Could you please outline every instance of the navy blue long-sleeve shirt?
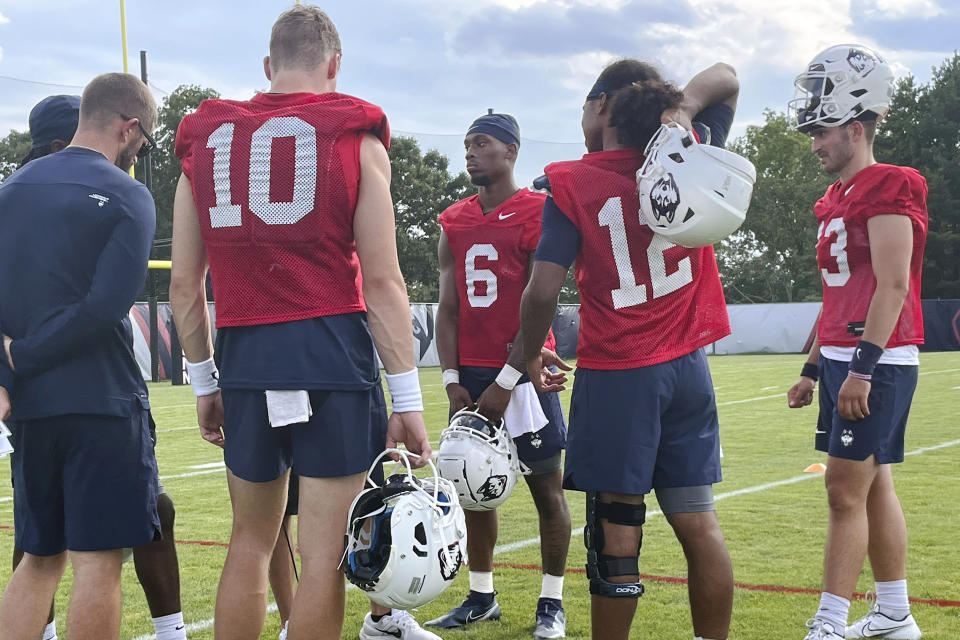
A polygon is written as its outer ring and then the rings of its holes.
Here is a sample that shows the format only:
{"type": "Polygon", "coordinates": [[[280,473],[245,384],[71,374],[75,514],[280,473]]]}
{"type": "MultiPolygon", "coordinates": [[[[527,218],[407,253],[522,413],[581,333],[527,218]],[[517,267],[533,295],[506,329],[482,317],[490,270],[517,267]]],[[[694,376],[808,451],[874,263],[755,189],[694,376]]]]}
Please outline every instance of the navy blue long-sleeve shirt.
{"type": "Polygon", "coordinates": [[[96,151],[71,146],[60,152],[31,162],[0,184],[0,329],[12,338],[11,353],[15,372],[0,366],[0,385],[12,390],[13,420],[26,420],[73,413],[129,415],[134,407],[145,403],[146,389],[122,323],[144,282],[156,221],[154,200],[148,190],[96,151]]]}

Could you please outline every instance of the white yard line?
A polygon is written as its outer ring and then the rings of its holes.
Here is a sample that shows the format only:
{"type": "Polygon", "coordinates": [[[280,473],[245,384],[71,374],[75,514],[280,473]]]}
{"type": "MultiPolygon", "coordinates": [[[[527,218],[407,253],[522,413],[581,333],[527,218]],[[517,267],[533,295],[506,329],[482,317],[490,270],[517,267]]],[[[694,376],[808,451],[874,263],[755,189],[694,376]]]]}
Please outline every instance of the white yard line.
{"type": "Polygon", "coordinates": [[[224,471],[224,467],[219,468],[178,474],[161,476],[158,478],[163,481],[174,479],[199,476],[225,472],[224,471]]]}

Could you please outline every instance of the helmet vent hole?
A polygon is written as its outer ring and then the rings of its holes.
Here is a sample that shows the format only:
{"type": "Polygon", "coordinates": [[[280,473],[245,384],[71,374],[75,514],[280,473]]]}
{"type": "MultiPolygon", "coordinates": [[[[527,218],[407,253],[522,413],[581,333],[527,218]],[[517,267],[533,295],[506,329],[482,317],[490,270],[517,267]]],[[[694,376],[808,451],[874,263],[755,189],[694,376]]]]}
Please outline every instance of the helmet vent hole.
{"type": "Polygon", "coordinates": [[[679,153],[675,152],[668,155],[668,157],[674,162],[678,164],[685,162],[683,158],[679,153]]]}
{"type": "Polygon", "coordinates": [[[427,545],[427,540],[423,523],[418,523],[415,528],[414,532],[414,536],[417,542],[423,545],[427,545]]]}
{"type": "Polygon", "coordinates": [[[866,94],[868,90],[864,89],[858,89],[850,92],[853,97],[857,97],[858,98],[866,94]]]}
{"type": "Polygon", "coordinates": [[[687,222],[688,221],[695,215],[694,211],[690,208],[688,208],[687,212],[683,220],[683,222],[687,222]]]}

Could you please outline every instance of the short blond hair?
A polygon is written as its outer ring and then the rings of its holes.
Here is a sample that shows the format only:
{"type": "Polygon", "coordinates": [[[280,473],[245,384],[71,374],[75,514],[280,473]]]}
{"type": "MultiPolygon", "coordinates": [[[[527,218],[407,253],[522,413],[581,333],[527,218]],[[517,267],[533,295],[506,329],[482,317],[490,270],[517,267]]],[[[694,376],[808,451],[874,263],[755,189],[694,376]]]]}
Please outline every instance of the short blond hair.
{"type": "Polygon", "coordinates": [[[291,68],[312,71],[327,61],[333,55],[341,53],[341,44],[337,29],[327,14],[316,6],[308,5],[296,5],[279,16],[272,28],[269,49],[271,67],[275,70],[287,69],[291,68]]]}
{"type": "Polygon", "coordinates": [[[120,116],[131,118],[137,118],[146,131],[151,131],[156,127],[158,116],[156,103],[148,87],[138,78],[132,74],[118,73],[106,73],[96,77],[84,88],[80,108],[80,122],[90,124],[98,128],[105,126],[112,118],[120,116]]]}

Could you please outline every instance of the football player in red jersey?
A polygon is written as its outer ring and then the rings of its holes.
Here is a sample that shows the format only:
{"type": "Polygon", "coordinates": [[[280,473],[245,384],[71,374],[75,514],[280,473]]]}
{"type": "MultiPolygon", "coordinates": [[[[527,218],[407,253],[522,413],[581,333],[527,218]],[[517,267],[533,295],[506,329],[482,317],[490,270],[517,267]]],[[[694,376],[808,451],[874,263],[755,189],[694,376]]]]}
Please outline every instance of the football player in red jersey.
{"type": "MultiPolygon", "coordinates": [[[[402,442],[424,462],[431,452],[422,417],[422,399],[414,362],[408,300],[397,258],[393,209],[389,191],[388,124],[380,108],[335,91],[341,56],[339,35],[327,15],[315,7],[297,6],[282,14],[274,25],[264,69],[272,89],[247,101],[209,100],[181,122],[175,146],[183,171],[175,197],[171,302],[198,402],[199,425],[204,439],[223,447],[233,512],[233,530],[217,597],[215,637],[232,640],[258,638],[264,621],[268,564],[279,533],[291,468],[299,477],[299,544],[303,569],[288,625],[288,638],[340,638],[344,612],[344,577],[339,567],[344,548],[344,525],[350,503],[362,487],[366,470],[383,448],[402,442]],[[209,263],[216,304],[218,372],[213,360],[204,284],[209,263]],[[384,364],[394,409],[388,422],[376,355],[384,364]]],[[[363,625],[362,638],[428,638],[407,613],[378,612],[393,621],[385,628],[363,625]]]]}
{"type": "MultiPolygon", "coordinates": [[[[562,587],[570,536],[571,520],[561,484],[561,453],[565,443],[566,428],[557,392],[536,395],[528,381],[520,379],[520,372],[505,363],[519,328],[519,306],[540,232],[544,195],[516,187],[513,172],[520,142],[518,122],[510,115],[489,113],[475,120],[465,135],[466,168],[479,192],[447,208],[440,216],[442,230],[439,243],[440,297],[436,326],[438,351],[452,414],[478,401],[480,414],[497,421],[509,407],[514,411],[506,415],[506,425],[514,439],[520,459],[531,471],[525,478],[538,510],[543,570],[542,586],[536,614],[535,638],[565,638],[565,615],[562,605],[562,587]]],[[[454,629],[478,621],[499,619],[501,614],[493,586],[493,552],[498,532],[498,511],[466,511],[470,591],[464,603],[426,625],[454,629]]],[[[550,364],[569,368],[551,350],[547,353],[550,364]]],[[[546,347],[555,346],[551,334],[546,347]]]]}
{"type": "Polygon", "coordinates": [[[698,74],[683,92],[664,82],[654,67],[634,59],[614,62],[602,72],[584,103],[582,123],[588,153],[580,160],[550,164],[545,170],[552,196],[545,202],[542,234],[521,308],[522,348],[528,371],[541,389],[552,389],[552,381],[540,379],[540,347],[556,311],[557,298],[570,265],[576,260],[576,279],[581,298],[577,370],[572,399],[564,487],[588,492],[585,534],[592,601],[592,630],[595,640],[626,640],[640,594],[638,559],[645,516],[644,495],[655,489],[659,505],[683,547],[688,563],[689,593],[694,632],[698,637],[723,640],[728,634],[733,594],[733,577],[728,553],[715,513],[712,484],[721,480],[716,403],[703,347],[730,333],[713,247],[690,249],[674,245],[655,235],[641,219],[635,174],[643,162],[643,150],[664,120],[695,126],[700,138],[722,146],[731,124],[739,86],[734,70],[720,63],[698,74]]]}
{"type": "Polygon", "coordinates": [[[817,260],[825,287],[817,337],[797,384],[788,393],[789,407],[809,406],[818,377],[821,383],[816,448],[829,454],[825,479],[830,510],[820,608],[809,624],[808,640],[875,637],[915,640],[922,636],[909,607],[906,580],[907,525],[893,483],[891,465],[904,460],[904,435],[909,408],[918,378],[918,346],[924,339],[920,291],[923,255],[928,226],[926,181],[915,169],[877,163],[872,152],[877,120],[887,113],[895,79],[890,65],[876,52],[858,45],[839,45],[821,52],[797,78],[798,98],[790,104],[797,129],[812,136],[812,150],[820,159],[824,170],[839,177],[815,206],[818,229],[817,260]],[[867,615],[847,627],[850,601],[867,554],[876,580],[877,603],[867,615]]]}

